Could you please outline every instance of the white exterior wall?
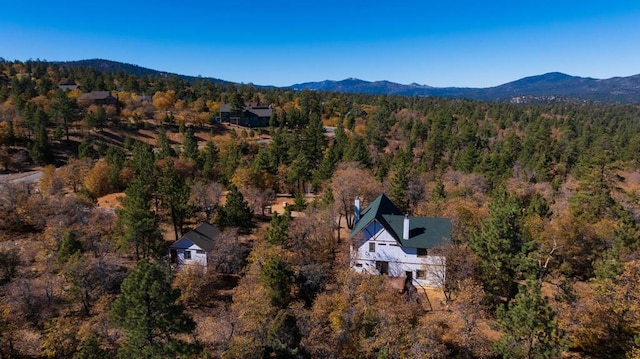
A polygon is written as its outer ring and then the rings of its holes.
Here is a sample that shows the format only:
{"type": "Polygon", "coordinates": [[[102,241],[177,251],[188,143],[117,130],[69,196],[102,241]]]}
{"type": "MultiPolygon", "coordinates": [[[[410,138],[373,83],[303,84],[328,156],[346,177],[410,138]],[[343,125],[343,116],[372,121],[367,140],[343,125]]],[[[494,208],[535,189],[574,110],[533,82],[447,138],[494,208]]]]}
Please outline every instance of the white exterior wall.
{"type": "Polygon", "coordinates": [[[445,257],[441,256],[429,255],[429,249],[425,257],[417,257],[417,248],[410,248],[402,247],[378,222],[374,221],[362,231],[351,249],[351,268],[359,273],[380,274],[376,266],[376,262],[388,262],[388,275],[392,277],[406,277],[406,272],[411,272],[414,282],[426,287],[439,287],[444,286],[446,262],[445,257]],[[423,271],[425,279],[418,279],[416,271],[423,271]],[[375,244],[375,252],[370,252],[370,243],[375,244]]]}
{"type": "Polygon", "coordinates": [[[170,251],[175,249],[177,253],[177,265],[198,265],[207,266],[207,253],[201,249],[201,248],[185,238],[181,239],[170,247],[170,251]],[[185,259],[185,252],[190,250],[191,259],[185,259]],[[198,253],[199,250],[203,253],[198,253]]]}

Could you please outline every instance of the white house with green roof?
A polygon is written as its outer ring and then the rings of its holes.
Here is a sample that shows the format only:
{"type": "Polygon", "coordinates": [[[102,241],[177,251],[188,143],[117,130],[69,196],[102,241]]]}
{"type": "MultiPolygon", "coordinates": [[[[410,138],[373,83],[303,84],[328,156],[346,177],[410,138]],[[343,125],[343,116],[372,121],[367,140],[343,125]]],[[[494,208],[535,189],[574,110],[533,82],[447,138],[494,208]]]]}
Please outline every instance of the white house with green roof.
{"type": "Polygon", "coordinates": [[[446,273],[446,258],[440,254],[438,249],[449,241],[451,236],[451,219],[410,216],[402,213],[397,207],[386,195],[382,194],[369,204],[367,208],[360,212],[360,200],[356,198],[356,222],[350,235],[351,245],[351,268],[360,273],[381,274],[408,279],[414,284],[429,287],[439,287],[443,285],[446,273]]]}

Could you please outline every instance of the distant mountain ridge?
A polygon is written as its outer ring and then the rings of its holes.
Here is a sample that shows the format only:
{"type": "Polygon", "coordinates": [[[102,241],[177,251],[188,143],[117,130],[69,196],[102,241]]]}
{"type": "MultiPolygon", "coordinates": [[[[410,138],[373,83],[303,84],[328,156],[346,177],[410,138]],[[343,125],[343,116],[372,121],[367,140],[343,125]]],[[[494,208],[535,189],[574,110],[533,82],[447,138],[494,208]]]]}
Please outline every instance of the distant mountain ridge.
{"type": "Polygon", "coordinates": [[[86,59],[88,60],[66,61],[61,61],[55,62],[57,65],[67,67],[86,67],[95,69],[99,71],[114,73],[121,71],[136,76],[176,76],[186,81],[191,82],[198,80],[207,80],[222,84],[230,84],[231,82],[215,78],[206,78],[193,76],[183,75],[155,70],[136,65],[103,59],[86,59]]]}
{"type": "Polygon", "coordinates": [[[494,87],[486,88],[468,88],[448,87],[440,88],[416,84],[404,85],[386,81],[379,81],[371,82],[352,78],[340,81],[334,81],[310,82],[292,85],[288,88],[299,90],[310,90],[354,93],[387,94],[414,96],[433,96],[455,98],[466,98],[482,100],[524,102],[549,100],[555,98],[562,98],[585,101],[635,103],[640,103],[640,74],[627,77],[615,77],[608,79],[598,79],[573,76],[557,72],[553,72],[541,75],[528,77],[494,87]]]}
{"type": "Polygon", "coordinates": [[[404,95],[411,92],[416,92],[425,91],[434,88],[429,86],[416,84],[404,85],[387,81],[380,81],[370,82],[354,78],[349,78],[341,81],[332,81],[328,80],[320,82],[313,82],[294,85],[288,87],[297,90],[305,90],[303,89],[313,90],[335,92],[348,92],[372,94],[383,94],[404,95]]]}
{"type": "MultiPolygon", "coordinates": [[[[558,72],[553,72],[545,74],[527,77],[497,86],[487,88],[435,87],[413,83],[408,85],[385,81],[368,81],[352,78],[336,81],[328,80],[317,82],[307,82],[282,88],[296,90],[306,90],[348,93],[402,95],[409,96],[432,96],[452,98],[463,98],[493,101],[527,102],[542,101],[556,101],[560,99],[572,101],[586,101],[622,103],[640,103],[640,74],[626,77],[615,77],[608,79],[601,79],[573,76],[558,72]]],[[[182,75],[159,71],[125,63],[101,59],[90,59],[77,61],[55,62],[61,66],[89,67],[100,71],[111,72],[121,71],[139,76],[177,76],[186,81],[206,80],[221,84],[238,84],[230,81],[213,78],[182,75]]],[[[255,86],[263,88],[275,88],[272,86],[255,86]]]]}

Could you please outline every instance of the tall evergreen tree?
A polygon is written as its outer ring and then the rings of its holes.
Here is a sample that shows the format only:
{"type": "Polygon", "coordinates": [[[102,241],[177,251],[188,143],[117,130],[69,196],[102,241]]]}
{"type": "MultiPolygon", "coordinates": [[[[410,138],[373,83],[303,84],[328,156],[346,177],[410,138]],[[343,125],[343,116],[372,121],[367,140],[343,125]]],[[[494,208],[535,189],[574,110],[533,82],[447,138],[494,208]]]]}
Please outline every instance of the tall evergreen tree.
{"type": "Polygon", "coordinates": [[[223,227],[237,227],[245,230],[251,228],[252,213],[242,194],[235,185],[232,185],[226,197],[226,201],[225,205],[219,208],[218,217],[219,224],[223,227]]]}
{"type": "Polygon", "coordinates": [[[285,358],[303,358],[307,357],[300,345],[302,337],[297,322],[296,317],[287,310],[280,310],[274,318],[267,330],[267,345],[265,349],[265,357],[285,358]]]}
{"type": "Polygon", "coordinates": [[[348,146],[349,142],[347,135],[346,135],[342,121],[339,121],[335,129],[335,139],[334,148],[336,149],[339,159],[341,159],[347,146],[348,146]]]}
{"type": "Polygon", "coordinates": [[[175,357],[190,352],[194,347],[177,339],[175,335],[192,332],[195,328],[195,323],[184,311],[184,307],[175,303],[180,294],[179,290],[173,289],[171,285],[171,279],[167,270],[146,260],[140,260],[136,267],[122,283],[121,288],[121,293],[113,303],[109,314],[112,322],[126,332],[125,341],[118,351],[118,358],[158,358],[175,357]]]}
{"type": "Polygon", "coordinates": [[[277,212],[273,213],[269,228],[267,230],[266,235],[266,239],[270,244],[277,245],[282,245],[286,243],[288,237],[287,232],[292,218],[291,215],[291,211],[287,207],[284,214],[279,216],[277,212]]]}
{"type": "Polygon", "coordinates": [[[44,124],[38,124],[35,128],[33,141],[29,147],[29,152],[31,156],[33,161],[38,164],[43,164],[50,163],[53,159],[49,139],[46,128],[44,124]]]}
{"type": "MultiPolygon", "coordinates": [[[[133,147],[132,155],[131,160],[131,166],[136,176],[137,177],[145,179],[146,181],[150,181],[151,179],[155,178],[155,160],[153,150],[150,145],[143,142],[136,142],[133,147]]],[[[155,187],[154,185],[149,187],[155,187]]]]}
{"type": "Polygon", "coordinates": [[[158,148],[157,157],[158,159],[162,159],[176,156],[171,146],[165,130],[161,128],[158,132],[156,147],[158,148]]]}
{"type": "Polygon", "coordinates": [[[122,207],[117,210],[118,222],[123,229],[122,238],[122,243],[125,247],[134,245],[136,259],[143,258],[148,258],[155,255],[161,256],[165,251],[163,238],[159,228],[159,222],[155,214],[151,209],[151,201],[152,197],[147,186],[147,180],[143,178],[135,178],[126,190],[125,197],[122,202],[122,207]]]}
{"type": "Polygon", "coordinates": [[[407,190],[409,183],[409,175],[411,160],[406,150],[399,150],[396,154],[392,162],[391,175],[389,186],[389,196],[398,207],[404,212],[408,209],[409,203],[407,194],[407,190]]]}
{"type": "Polygon", "coordinates": [[[505,358],[524,358],[528,359],[539,358],[558,358],[564,349],[564,342],[553,310],[541,293],[540,282],[530,281],[525,286],[521,287],[521,291],[509,305],[507,311],[502,307],[498,308],[497,316],[499,325],[504,334],[495,346],[496,351],[505,358]]]}
{"type": "Polygon", "coordinates": [[[359,136],[354,136],[350,141],[348,146],[345,150],[343,158],[346,161],[350,161],[359,162],[367,167],[371,166],[371,159],[368,148],[363,139],[359,136]]]}
{"type": "Polygon", "coordinates": [[[340,150],[335,143],[329,150],[325,152],[325,155],[316,170],[313,171],[313,182],[315,186],[318,186],[322,181],[330,179],[334,172],[341,157],[340,150]]]}
{"type": "Polygon", "coordinates": [[[120,177],[120,173],[124,166],[126,160],[126,156],[125,152],[121,149],[113,146],[108,148],[105,158],[106,162],[110,165],[109,168],[108,181],[109,185],[113,190],[117,191],[121,191],[124,186],[120,177]]]}
{"type": "Polygon", "coordinates": [[[216,172],[216,167],[218,163],[219,157],[219,151],[215,144],[212,140],[208,140],[206,144],[204,150],[200,154],[200,163],[202,163],[202,170],[204,178],[213,179],[217,171],[216,172]]]}
{"type": "Polygon", "coordinates": [[[188,159],[196,161],[198,160],[198,148],[197,141],[195,137],[194,132],[192,128],[188,128],[184,134],[183,146],[182,157],[188,159]]]}
{"type": "Polygon", "coordinates": [[[511,298],[515,290],[515,280],[525,266],[527,255],[530,250],[531,243],[523,227],[523,212],[519,200],[505,191],[499,191],[492,201],[489,206],[489,217],[481,223],[481,229],[473,235],[469,244],[474,253],[478,256],[481,271],[480,275],[486,291],[495,295],[504,297],[511,298]]]}
{"type": "Polygon", "coordinates": [[[312,168],[307,158],[304,154],[300,153],[293,161],[290,166],[287,175],[287,181],[294,191],[300,192],[304,192],[304,187],[305,183],[311,179],[311,173],[310,169],[312,168]]]}
{"type": "Polygon", "coordinates": [[[280,258],[271,257],[267,259],[266,263],[262,267],[260,273],[260,282],[267,290],[269,294],[269,298],[274,306],[282,309],[287,308],[292,299],[291,292],[291,288],[295,281],[294,273],[286,262],[280,258]]]}
{"type": "Polygon", "coordinates": [[[229,145],[226,152],[221,156],[220,161],[220,173],[224,181],[230,181],[233,177],[242,157],[242,149],[240,145],[237,140],[233,139],[229,145]]]}
{"type": "Polygon", "coordinates": [[[319,115],[314,114],[310,117],[309,124],[303,129],[300,144],[301,148],[300,148],[306,159],[311,167],[309,168],[316,168],[322,159],[324,151],[326,147],[326,138],[324,134],[324,129],[319,115]]]}
{"type": "Polygon", "coordinates": [[[69,123],[73,121],[74,117],[74,109],[76,106],[75,101],[67,96],[67,94],[62,89],[57,89],[55,93],[54,98],[51,104],[52,117],[57,120],[61,122],[64,127],[67,142],[69,140],[69,123]]]}
{"type": "Polygon", "coordinates": [[[79,345],[78,349],[74,355],[72,359],[106,359],[110,358],[109,352],[102,348],[95,334],[91,334],[83,340],[79,345]]]}
{"type": "Polygon", "coordinates": [[[173,161],[168,160],[162,171],[159,181],[159,190],[163,206],[169,210],[175,234],[175,241],[179,240],[179,233],[181,236],[183,226],[188,210],[188,203],[190,191],[188,186],[183,178],[179,174],[175,168],[173,161]]]}

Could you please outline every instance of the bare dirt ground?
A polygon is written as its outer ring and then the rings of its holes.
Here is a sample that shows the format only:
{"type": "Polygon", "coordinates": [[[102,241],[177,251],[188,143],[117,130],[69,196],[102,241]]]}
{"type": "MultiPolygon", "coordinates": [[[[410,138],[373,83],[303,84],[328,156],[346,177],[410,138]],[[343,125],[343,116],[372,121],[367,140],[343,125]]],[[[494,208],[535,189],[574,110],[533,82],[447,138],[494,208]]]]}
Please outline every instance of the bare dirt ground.
{"type": "Polygon", "coordinates": [[[292,197],[278,196],[275,201],[271,206],[272,213],[273,212],[277,212],[279,214],[283,214],[285,211],[285,207],[288,205],[293,205],[294,203],[294,198],[292,197]]]}
{"type": "Polygon", "coordinates": [[[114,210],[120,207],[122,198],[126,195],[122,192],[118,193],[109,194],[105,196],[98,198],[97,201],[98,207],[103,208],[114,210]]]}

